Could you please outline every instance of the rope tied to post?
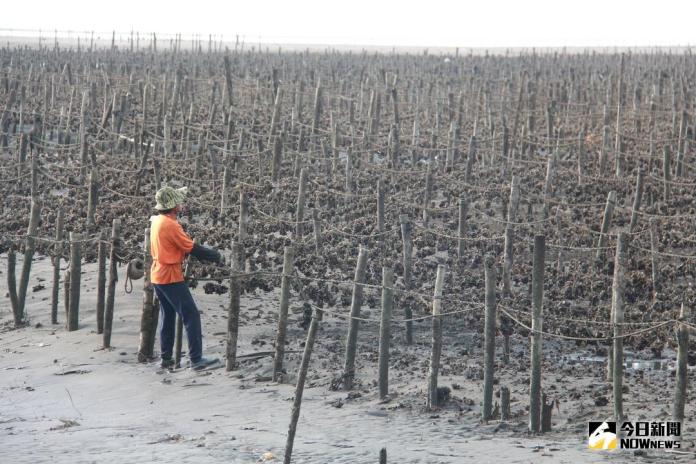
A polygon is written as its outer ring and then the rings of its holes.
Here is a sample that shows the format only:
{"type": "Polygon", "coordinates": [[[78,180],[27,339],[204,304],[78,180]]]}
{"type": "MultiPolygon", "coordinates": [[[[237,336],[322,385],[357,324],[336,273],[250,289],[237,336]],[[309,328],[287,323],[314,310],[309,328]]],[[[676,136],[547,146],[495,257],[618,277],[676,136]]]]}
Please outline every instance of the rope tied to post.
{"type": "Polygon", "coordinates": [[[127,294],[132,293],[133,287],[132,280],[138,280],[143,277],[144,273],[144,264],[142,258],[134,258],[129,261],[127,265],[126,272],[126,277],[124,285],[124,289],[127,294]]]}

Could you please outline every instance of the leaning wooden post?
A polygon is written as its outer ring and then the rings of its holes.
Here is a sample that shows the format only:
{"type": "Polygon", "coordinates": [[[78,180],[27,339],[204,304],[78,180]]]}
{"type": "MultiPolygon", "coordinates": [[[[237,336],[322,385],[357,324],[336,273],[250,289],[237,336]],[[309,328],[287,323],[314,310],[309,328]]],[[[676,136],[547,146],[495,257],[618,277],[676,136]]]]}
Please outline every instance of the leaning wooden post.
{"type": "Polygon", "coordinates": [[[225,223],[226,214],[228,199],[228,192],[231,175],[231,168],[228,164],[224,168],[223,173],[221,195],[220,207],[220,211],[219,215],[221,223],[225,223]]]}
{"type": "Polygon", "coordinates": [[[306,170],[303,167],[300,171],[300,175],[296,211],[296,236],[299,241],[303,236],[304,222],[305,198],[307,176],[306,170]]]}
{"type": "MultiPolygon", "coordinates": [[[[109,274],[106,303],[104,317],[103,348],[107,349],[111,347],[110,343],[111,337],[113,319],[115,296],[115,290],[118,279],[118,258],[117,253],[120,234],[121,219],[113,219],[112,225],[111,242],[111,246],[109,258],[109,274]]],[[[75,278],[71,275],[71,280],[75,278]]]]}
{"type": "Polygon", "coordinates": [[[688,375],[688,370],[687,361],[689,341],[689,328],[685,323],[690,315],[689,309],[682,302],[680,314],[680,321],[676,329],[676,335],[678,346],[677,358],[675,396],[673,412],[672,418],[676,421],[683,422],[685,417],[684,412],[687,397],[688,375]]]}
{"type": "Polygon", "coordinates": [[[228,322],[227,332],[226,369],[228,371],[234,370],[236,366],[236,358],[238,338],[240,307],[241,283],[241,278],[238,274],[242,271],[241,262],[242,251],[239,242],[233,241],[231,247],[231,271],[229,295],[228,322]]]}
{"type": "Polygon", "coordinates": [[[601,262],[604,255],[604,249],[607,245],[608,235],[608,231],[612,220],[614,208],[616,203],[616,191],[609,191],[607,199],[603,219],[597,245],[596,260],[601,262]]]}
{"type": "Polygon", "coordinates": [[[378,373],[378,385],[380,398],[383,399],[388,396],[388,380],[389,358],[389,351],[391,334],[390,327],[393,305],[393,270],[387,267],[383,267],[382,272],[383,276],[382,281],[382,292],[381,303],[382,309],[381,316],[379,346],[378,373]]]}
{"type": "Polygon", "coordinates": [[[106,268],[107,246],[107,235],[106,231],[101,231],[98,239],[97,256],[98,267],[97,274],[97,300],[96,304],[97,334],[103,334],[104,324],[105,294],[106,290],[106,268]]]}
{"type": "Polygon", "coordinates": [[[545,235],[536,235],[534,241],[534,248],[532,278],[532,306],[533,313],[532,317],[531,338],[531,369],[530,392],[530,411],[529,430],[532,432],[540,432],[541,406],[541,369],[542,347],[542,326],[543,292],[545,257],[545,235]]]}
{"type": "Polygon", "coordinates": [[[468,201],[463,197],[459,199],[458,218],[458,241],[457,254],[458,258],[462,258],[464,254],[464,248],[466,232],[466,220],[468,212],[468,201]]]}
{"type": "Polygon", "coordinates": [[[52,290],[51,313],[51,324],[58,324],[57,316],[58,312],[58,303],[60,287],[60,266],[63,250],[64,226],[64,212],[62,208],[57,211],[55,242],[53,262],[53,283],[52,290]]]}
{"type": "Polygon", "coordinates": [[[275,353],[273,369],[273,380],[280,383],[283,367],[283,360],[285,349],[285,345],[290,292],[290,279],[292,275],[293,269],[294,250],[289,246],[285,246],[284,251],[283,268],[281,282],[281,289],[279,313],[278,326],[275,345],[275,353]]]}
{"type": "MultiPolygon", "coordinates": [[[[409,291],[411,287],[412,261],[413,248],[412,229],[412,225],[407,215],[400,215],[400,220],[402,239],[402,254],[403,276],[403,282],[405,290],[409,291]]],[[[413,333],[412,308],[407,302],[404,307],[406,322],[406,344],[410,346],[413,342],[413,333]]]]}
{"type": "Polygon", "coordinates": [[[70,301],[68,318],[67,323],[67,331],[73,331],[78,330],[79,326],[79,311],[80,295],[81,273],[81,235],[71,232],[70,235],[70,301]]]}
{"type": "Polygon", "coordinates": [[[432,311],[432,345],[430,361],[427,404],[427,408],[431,410],[438,406],[438,378],[440,359],[442,344],[442,323],[441,319],[442,299],[442,294],[446,269],[446,265],[439,265],[437,271],[432,311]]]}
{"type": "Polygon", "coordinates": [[[30,216],[30,220],[26,235],[24,257],[20,278],[18,296],[18,305],[14,313],[15,328],[19,326],[25,321],[25,303],[33,257],[35,250],[35,235],[40,221],[40,217],[42,202],[36,197],[32,197],[30,216]]]}
{"type": "Polygon", "coordinates": [[[484,345],[484,388],[482,418],[484,422],[493,419],[493,395],[494,373],[495,345],[496,321],[496,296],[495,291],[496,279],[493,255],[488,254],[485,258],[484,262],[485,280],[485,323],[484,334],[485,338],[484,345]]]}
{"type": "Polygon", "coordinates": [[[141,318],[140,338],[138,354],[138,362],[145,362],[154,356],[150,346],[150,341],[152,338],[152,332],[156,331],[156,327],[153,323],[154,312],[159,308],[154,308],[154,289],[150,279],[150,271],[152,260],[150,250],[150,229],[146,228],[144,236],[143,252],[144,256],[143,263],[144,272],[143,276],[144,280],[143,285],[143,304],[141,318]]]}
{"type": "Polygon", "coordinates": [[[354,279],[350,315],[349,328],[347,337],[343,379],[343,385],[345,390],[352,389],[355,376],[355,360],[357,348],[357,340],[359,328],[359,323],[360,311],[363,300],[363,286],[365,278],[368,250],[360,245],[359,249],[354,279]]]}
{"type": "Polygon", "coordinates": [[[381,464],[387,464],[387,450],[386,448],[382,448],[380,449],[379,462],[381,464]]]}
{"type": "Polygon", "coordinates": [[[629,234],[633,233],[637,224],[638,218],[638,212],[640,209],[643,190],[644,171],[640,168],[637,175],[636,183],[636,187],[631,217],[629,228],[629,234]]]}
{"type": "Polygon", "coordinates": [[[299,370],[293,404],[290,423],[286,443],[284,459],[284,464],[290,464],[296,430],[299,418],[304,386],[315,340],[319,322],[322,318],[322,313],[320,309],[315,309],[315,313],[312,318],[309,329],[299,370]]]}
{"type": "Polygon", "coordinates": [[[614,269],[614,277],[612,287],[612,320],[614,328],[613,351],[613,386],[614,408],[614,416],[617,421],[622,421],[624,417],[623,410],[622,392],[623,382],[623,337],[622,333],[624,318],[623,308],[624,288],[624,277],[625,253],[627,237],[625,232],[619,232],[617,239],[617,245],[614,269]]]}

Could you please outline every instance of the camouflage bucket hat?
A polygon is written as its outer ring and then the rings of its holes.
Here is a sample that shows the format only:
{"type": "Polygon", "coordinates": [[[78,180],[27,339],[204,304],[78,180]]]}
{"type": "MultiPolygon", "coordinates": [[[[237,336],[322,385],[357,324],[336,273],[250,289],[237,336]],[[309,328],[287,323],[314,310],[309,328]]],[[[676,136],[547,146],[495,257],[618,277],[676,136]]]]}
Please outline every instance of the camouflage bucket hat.
{"type": "Polygon", "coordinates": [[[158,190],[155,196],[156,202],[155,209],[159,211],[172,209],[184,202],[187,192],[187,187],[184,187],[176,189],[170,186],[166,186],[158,190]]]}

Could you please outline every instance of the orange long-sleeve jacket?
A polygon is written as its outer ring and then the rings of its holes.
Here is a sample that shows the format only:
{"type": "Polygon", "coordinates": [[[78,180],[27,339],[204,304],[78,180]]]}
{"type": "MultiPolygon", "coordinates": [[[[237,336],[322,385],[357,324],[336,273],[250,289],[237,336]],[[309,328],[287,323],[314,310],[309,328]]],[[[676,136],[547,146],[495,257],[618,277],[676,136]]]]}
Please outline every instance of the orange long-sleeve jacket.
{"type": "Polygon", "coordinates": [[[194,244],[192,239],[186,234],[174,215],[161,214],[151,218],[150,249],[152,258],[151,275],[151,283],[156,284],[164,284],[175,283],[184,281],[182,266],[185,256],[191,252],[194,244]]]}

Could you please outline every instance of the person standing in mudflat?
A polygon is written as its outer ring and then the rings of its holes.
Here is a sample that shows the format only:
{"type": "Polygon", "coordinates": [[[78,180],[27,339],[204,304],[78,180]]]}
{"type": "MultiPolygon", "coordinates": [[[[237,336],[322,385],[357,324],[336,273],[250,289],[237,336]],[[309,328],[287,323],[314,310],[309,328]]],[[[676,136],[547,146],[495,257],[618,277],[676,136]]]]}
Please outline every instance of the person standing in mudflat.
{"type": "Polygon", "coordinates": [[[155,197],[158,215],[151,217],[151,230],[150,234],[152,263],[151,272],[151,280],[160,304],[160,320],[159,324],[161,347],[161,368],[173,368],[175,363],[172,357],[175,336],[176,314],[180,315],[186,330],[189,350],[190,368],[200,370],[218,362],[217,358],[202,357],[202,331],[199,311],[185,282],[182,267],[186,255],[190,254],[202,261],[221,262],[221,257],[218,251],[196,244],[184,231],[177,218],[182,209],[187,192],[187,188],[174,189],[168,185],[158,190],[155,197]]]}

